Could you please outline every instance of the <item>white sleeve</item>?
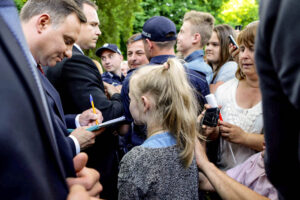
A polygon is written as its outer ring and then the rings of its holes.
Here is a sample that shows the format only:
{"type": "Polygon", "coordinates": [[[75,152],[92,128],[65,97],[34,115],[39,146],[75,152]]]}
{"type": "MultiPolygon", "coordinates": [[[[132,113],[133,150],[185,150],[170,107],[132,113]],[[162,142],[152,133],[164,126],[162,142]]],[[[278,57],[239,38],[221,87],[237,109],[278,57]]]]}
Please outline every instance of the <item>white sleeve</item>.
{"type": "Polygon", "coordinates": [[[81,114],[78,114],[75,119],[75,122],[76,128],[81,127],[81,126],[79,122],[79,118],[81,114]]]}
{"type": "Polygon", "coordinates": [[[76,155],[80,153],[80,145],[77,139],[75,139],[77,138],[72,135],[67,136],[70,137],[73,141],[75,145],[76,153],[76,155]]]}

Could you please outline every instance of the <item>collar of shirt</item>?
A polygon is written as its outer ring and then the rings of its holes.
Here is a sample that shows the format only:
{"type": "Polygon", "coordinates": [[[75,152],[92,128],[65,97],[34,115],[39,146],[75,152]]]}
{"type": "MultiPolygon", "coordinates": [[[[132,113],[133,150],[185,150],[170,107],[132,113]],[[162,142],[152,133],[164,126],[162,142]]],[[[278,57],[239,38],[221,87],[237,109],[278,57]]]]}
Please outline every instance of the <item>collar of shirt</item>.
{"type": "Polygon", "coordinates": [[[176,145],[177,143],[177,142],[174,136],[168,132],[162,132],[164,133],[156,134],[150,137],[146,140],[145,141],[141,146],[148,148],[164,148],[176,145]]]}
{"type": "Polygon", "coordinates": [[[125,77],[122,73],[120,78],[118,75],[117,75],[111,72],[105,72],[102,74],[102,78],[103,77],[110,79],[119,81],[121,84],[125,78],[125,77]]]}
{"type": "Polygon", "coordinates": [[[149,64],[161,64],[165,63],[168,59],[169,58],[175,58],[175,55],[158,55],[160,56],[156,56],[152,58],[151,59],[149,64]]]}
{"type": "Polygon", "coordinates": [[[84,53],[78,44],[74,43],[74,45],[84,56],[84,53]]]}
{"type": "Polygon", "coordinates": [[[204,61],[204,51],[202,50],[197,50],[195,51],[189,55],[184,59],[186,62],[190,62],[196,59],[202,59],[200,60],[204,61]]]}

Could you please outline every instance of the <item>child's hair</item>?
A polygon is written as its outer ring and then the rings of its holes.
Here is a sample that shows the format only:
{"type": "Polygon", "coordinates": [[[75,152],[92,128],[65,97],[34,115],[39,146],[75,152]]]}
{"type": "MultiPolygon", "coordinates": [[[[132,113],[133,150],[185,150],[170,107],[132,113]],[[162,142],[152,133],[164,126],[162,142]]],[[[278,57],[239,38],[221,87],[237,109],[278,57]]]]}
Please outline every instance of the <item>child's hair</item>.
{"type": "Polygon", "coordinates": [[[137,102],[141,103],[141,96],[146,94],[150,95],[155,107],[155,109],[150,118],[163,128],[173,134],[177,141],[178,146],[182,151],[180,157],[185,167],[189,167],[193,159],[195,139],[198,133],[197,130],[197,105],[192,88],[189,84],[185,71],[179,60],[172,58],[167,61],[164,65],[154,65],[141,68],[136,71],[131,78],[130,83],[130,92],[132,97],[136,99],[137,102]]]}
{"type": "MultiPolygon", "coordinates": [[[[220,46],[220,50],[219,57],[220,55],[219,61],[217,67],[214,72],[214,75],[213,80],[215,79],[221,67],[227,62],[233,60],[231,57],[231,55],[229,53],[229,43],[230,45],[229,35],[232,35],[234,38],[235,40],[236,36],[235,32],[231,26],[225,24],[221,24],[214,27],[213,31],[216,32],[217,36],[219,40],[220,46]]],[[[209,64],[212,66],[212,65],[210,62],[209,64]]]]}
{"type": "MultiPolygon", "coordinates": [[[[241,31],[238,36],[237,41],[238,45],[242,45],[243,43],[246,47],[250,48],[250,47],[255,45],[256,32],[259,24],[258,20],[247,25],[244,30],[241,31]]],[[[245,79],[245,75],[241,72],[240,64],[235,75],[238,80],[242,80],[245,79]]]]}

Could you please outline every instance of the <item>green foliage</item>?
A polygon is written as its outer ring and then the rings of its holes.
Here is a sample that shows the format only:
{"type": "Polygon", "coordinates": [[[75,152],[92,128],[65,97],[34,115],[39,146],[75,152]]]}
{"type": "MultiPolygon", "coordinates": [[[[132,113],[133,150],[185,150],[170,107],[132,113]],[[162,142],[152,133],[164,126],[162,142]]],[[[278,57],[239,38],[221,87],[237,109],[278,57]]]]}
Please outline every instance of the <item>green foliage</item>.
{"type": "Polygon", "coordinates": [[[220,14],[220,18],[228,24],[229,24],[233,26],[238,25],[243,25],[243,27],[244,27],[251,22],[259,19],[258,14],[258,1],[256,0],[230,0],[229,2],[225,3],[222,7],[222,11],[220,14]]]}
{"type": "Polygon", "coordinates": [[[103,34],[99,38],[96,49],[87,52],[90,57],[96,58],[94,53],[97,48],[101,46],[105,43],[112,43],[116,44],[120,47],[122,52],[126,52],[126,45],[127,38],[129,38],[132,32],[133,26],[134,15],[134,11],[140,10],[139,4],[142,0],[97,0],[95,2],[99,8],[98,13],[99,18],[101,23],[100,28],[103,34]]]}
{"type": "MultiPolygon", "coordinates": [[[[211,13],[215,18],[215,24],[227,23],[233,26],[242,24],[244,26],[253,21],[258,20],[258,4],[259,0],[178,0],[95,0],[95,2],[99,8],[98,13],[101,25],[100,26],[102,33],[98,41],[97,46],[94,50],[86,51],[89,56],[95,59],[95,50],[105,43],[114,43],[119,46],[125,57],[126,57],[126,41],[133,33],[140,32],[145,21],[153,16],[159,15],[169,17],[176,25],[178,31],[182,24],[182,20],[185,13],[191,10],[202,11],[211,13]]],[[[14,0],[19,11],[27,0],[14,0]]]]}
{"type": "Polygon", "coordinates": [[[27,0],[14,0],[14,1],[19,12],[20,12],[20,11],[24,4],[27,0]]]}
{"type": "Polygon", "coordinates": [[[182,20],[185,13],[191,10],[210,12],[215,18],[217,23],[221,23],[222,19],[217,16],[223,3],[229,0],[190,0],[186,1],[170,0],[145,0],[140,3],[142,10],[135,13],[134,32],[141,32],[143,25],[145,21],[153,16],[161,15],[159,16],[165,16],[169,18],[176,24],[177,30],[179,30],[182,24],[182,20]]]}

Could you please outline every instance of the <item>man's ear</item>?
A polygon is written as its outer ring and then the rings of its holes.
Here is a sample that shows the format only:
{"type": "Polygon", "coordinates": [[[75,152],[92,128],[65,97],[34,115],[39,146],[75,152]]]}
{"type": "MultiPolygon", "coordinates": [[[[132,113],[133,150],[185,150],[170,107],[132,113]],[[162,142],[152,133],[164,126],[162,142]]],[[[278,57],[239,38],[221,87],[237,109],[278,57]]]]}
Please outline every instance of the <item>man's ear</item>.
{"type": "Polygon", "coordinates": [[[202,40],[200,33],[195,33],[193,36],[193,41],[191,41],[195,44],[199,43],[200,44],[201,44],[201,40],[202,40]]]}
{"type": "Polygon", "coordinates": [[[141,98],[143,105],[144,108],[143,111],[145,113],[150,110],[151,106],[150,99],[146,96],[142,96],[141,98]]]}
{"type": "Polygon", "coordinates": [[[39,33],[40,33],[46,29],[51,25],[51,19],[49,15],[47,14],[43,14],[39,16],[37,21],[36,24],[36,28],[38,32],[39,33]]]}
{"type": "Polygon", "coordinates": [[[149,50],[151,50],[153,48],[153,44],[149,39],[145,39],[148,46],[149,46],[149,50]]]}

